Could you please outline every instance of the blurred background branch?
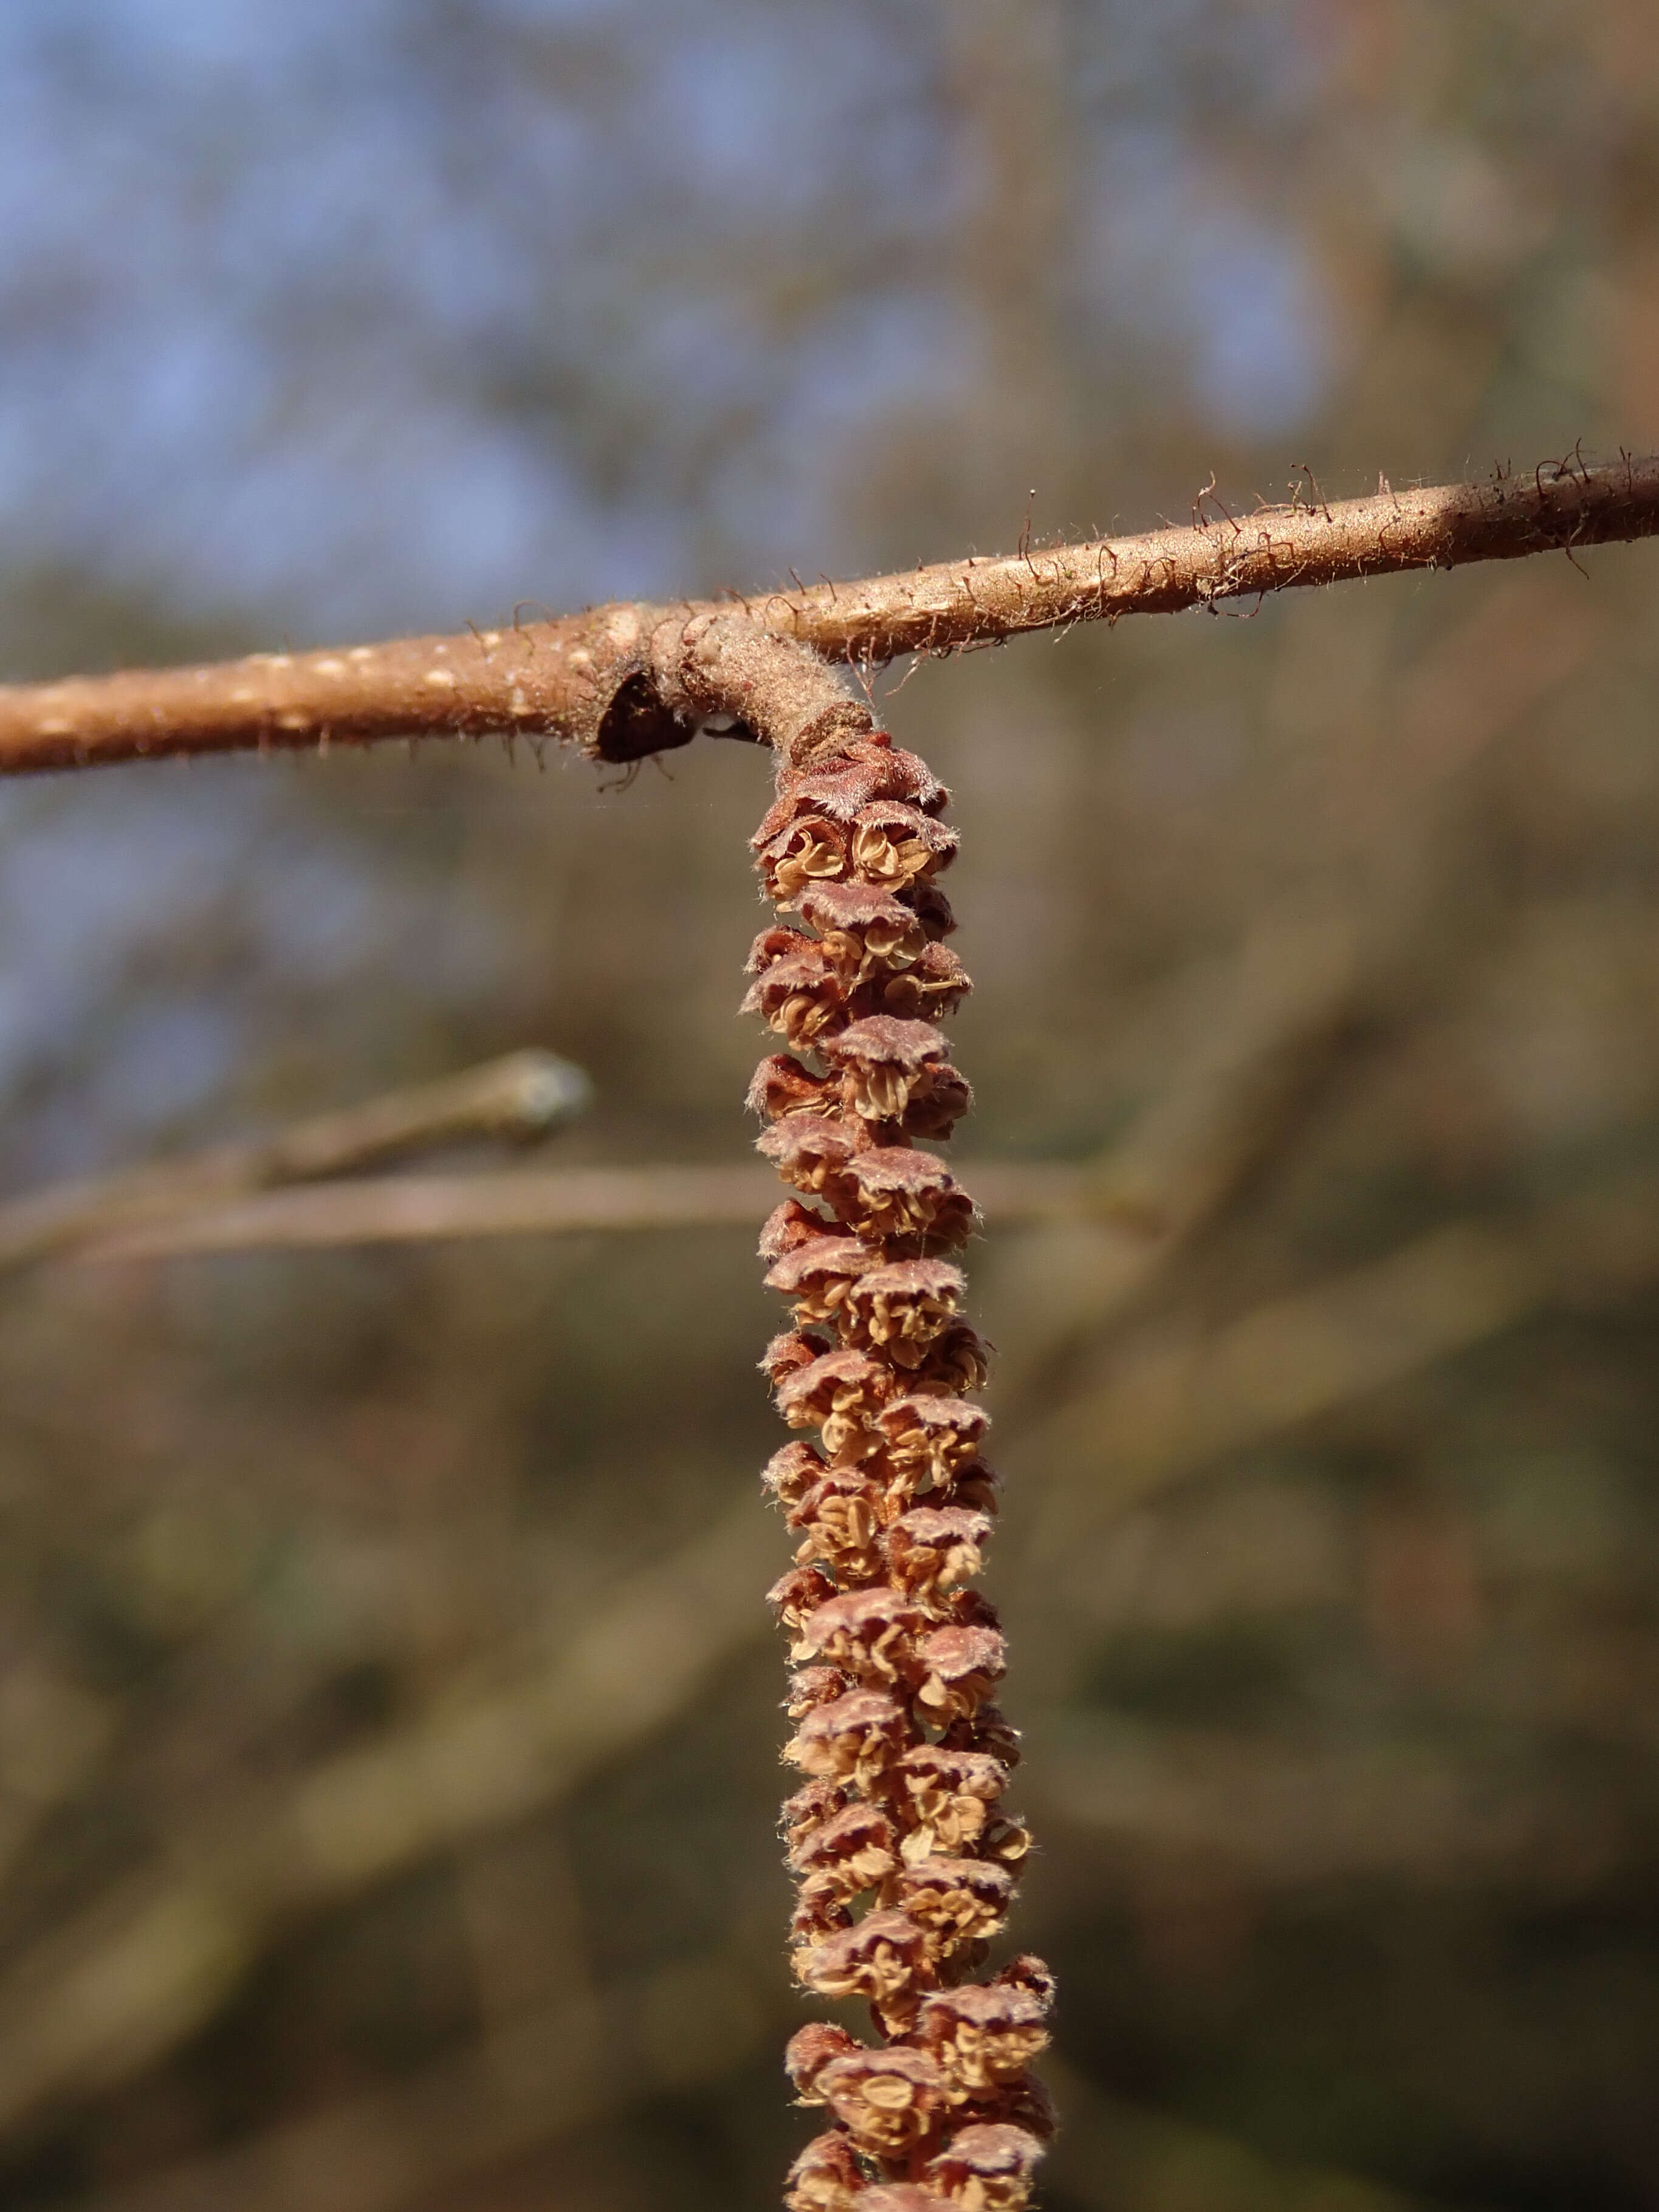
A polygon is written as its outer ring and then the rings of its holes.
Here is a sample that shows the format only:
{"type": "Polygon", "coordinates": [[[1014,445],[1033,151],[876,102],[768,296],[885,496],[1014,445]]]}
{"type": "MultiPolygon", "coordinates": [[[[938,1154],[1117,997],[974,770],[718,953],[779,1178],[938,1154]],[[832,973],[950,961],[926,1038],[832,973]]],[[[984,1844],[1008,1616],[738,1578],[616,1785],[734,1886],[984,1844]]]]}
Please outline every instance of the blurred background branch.
{"type": "Polygon", "coordinates": [[[170,1867],[103,1899],[84,1919],[66,1923],[0,1988],[0,2127],[14,2126],[44,2103],[120,2082],[148,2066],[224,2005],[284,1921],[320,1911],[409,1865],[560,1802],[601,1763],[616,1759],[682,1714],[735,1649],[756,1636],[754,1589],[772,1550],[765,1521],[747,1509],[699,1543],[609,1595],[589,1624],[549,1660],[368,1748],[319,1765],[290,1799],[219,1808],[204,1831],[168,1836],[170,1867]]]}
{"type": "MultiPolygon", "coordinates": [[[[235,1205],[204,1206],[183,1218],[99,1241],[85,1255],[92,1259],[145,1258],[175,1254],[396,1243],[442,1238],[719,1227],[759,1228],[777,1180],[764,1170],[742,1167],[684,1167],[651,1164],[633,1167],[470,1174],[333,1184],[326,1191],[289,1192],[235,1205]]],[[[994,1221],[1076,1218],[1100,1206],[1088,1171],[1057,1165],[998,1162],[979,1170],[965,1166],[986,1218],[994,1221]]]]}
{"type": "Polygon", "coordinates": [[[1610,1302],[1643,1285],[1659,1267],[1659,1177],[1650,1170],[1553,1204],[1518,1224],[1449,1223],[1368,1266],[1257,1308],[1206,1334],[1164,1334],[1125,1348],[1107,1378],[1076,1390],[1060,1411],[1020,1438],[1019,1456],[1083,1463],[1090,1476],[1046,1505],[1021,1571],[1039,1588],[1062,1560],[1144,1492],[1241,1446],[1308,1419],[1505,1329],[1549,1300],[1610,1302]]]}
{"type": "Polygon", "coordinates": [[[546,1051],[528,1048],[454,1075],[392,1091],[353,1107],[306,1117],[265,1137],[218,1146],[186,1158],[149,1164],[0,1204],[0,1273],[143,1231],[274,1187],[317,1182],[474,1139],[525,1143],[541,1138],[587,1109],[592,1089],[582,1070],[546,1051]]]}

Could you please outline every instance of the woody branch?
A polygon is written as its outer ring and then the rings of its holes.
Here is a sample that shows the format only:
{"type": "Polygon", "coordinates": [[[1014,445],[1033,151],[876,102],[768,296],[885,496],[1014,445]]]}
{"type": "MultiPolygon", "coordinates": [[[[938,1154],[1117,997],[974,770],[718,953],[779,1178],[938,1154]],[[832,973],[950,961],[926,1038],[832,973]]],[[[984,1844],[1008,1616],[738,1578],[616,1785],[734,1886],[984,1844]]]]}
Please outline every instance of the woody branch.
{"type": "Polygon", "coordinates": [[[1373,575],[1563,551],[1659,534],[1659,456],[1594,467],[1571,457],[1480,483],[1380,491],[1366,499],[1327,503],[1313,486],[1293,503],[1234,515],[1206,490],[1190,526],[983,560],[966,559],[848,584],[821,584],[731,604],[615,605],[557,621],[306,653],[262,654],[228,663],[0,689],[0,773],[21,774],[155,757],[364,744],[407,736],[464,739],[496,732],[571,743],[593,757],[621,762],[682,744],[717,715],[807,761],[850,734],[861,710],[812,673],[829,662],[874,666],[909,653],[942,654],[1057,625],[1185,609],[1373,575]]]}

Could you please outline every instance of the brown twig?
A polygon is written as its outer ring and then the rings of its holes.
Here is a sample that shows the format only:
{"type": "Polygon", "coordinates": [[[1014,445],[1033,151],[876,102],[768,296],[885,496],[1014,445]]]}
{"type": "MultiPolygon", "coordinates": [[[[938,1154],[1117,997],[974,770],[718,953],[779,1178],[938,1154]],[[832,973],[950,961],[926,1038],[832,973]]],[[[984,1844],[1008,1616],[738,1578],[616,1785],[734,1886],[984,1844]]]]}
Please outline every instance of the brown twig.
{"type": "MultiPolygon", "coordinates": [[[[592,1090],[582,1070],[548,1052],[529,1048],[430,1083],[399,1089],[358,1105],[305,1118],[265,1137],[35,1194],[0,1206],[0,1272],[20,1268],[90,1245],[149,1234],[164,1237],[167,1224],[284,1185],[314,1182],[473,1137],[523,1140],[541,1135],[586,1109],[592,1090]]],[[[311,1193],[326,1210],[331,1193],[311,1193]]],[[[389,1186],[357,1186],[375,1193],[389,1186]]]]}
{"type": "Polygon", "coordinates": [[[1261,508],[1231,529],[1180,528],[930,568],[755,599],[741,617],[725,605],[613,605],[560,621],[160,672],[137,672],[0,690],[0,773],[18,774],[152,757],[369,744],[409,734],[462,738],[493,732],[563,738],[595,757],[619,762],[688,743],[707,716],[737,714],[741,735],[806,727],[836,700],[820,688],[816,709],[781,712],[764,669],[801,684],[812,658],[863,669],[910,653],[944,653],[1039,629],[1134,613],[1167,613],[1282,589],[1638,539],[1659,533],[1659,457],[1595,468],[1557,461],[1487,483],[1389,490],[1346,502],[1261,508]],[[793,647],[794,659],[765,652],[765,639],[793,647]]]}

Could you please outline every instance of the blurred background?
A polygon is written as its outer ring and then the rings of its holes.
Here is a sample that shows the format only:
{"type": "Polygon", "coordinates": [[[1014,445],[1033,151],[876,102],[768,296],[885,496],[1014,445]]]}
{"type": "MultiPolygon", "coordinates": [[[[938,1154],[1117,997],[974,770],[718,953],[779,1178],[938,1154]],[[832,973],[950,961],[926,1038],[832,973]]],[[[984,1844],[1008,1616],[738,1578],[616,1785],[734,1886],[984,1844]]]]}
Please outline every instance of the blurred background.
{"type": "MultiPolygon", "coordinates": [[[[1092,1164],[1115,1215],[986,1234],[973,1267],[1008,1504],[989,1585],[1010,1622],[1022,1803],[1043,1841],[1016,1933],[1060,1972],[1055,2212],[1346,2212],[1659,2205],[1659,552],[1644,546],[1369,586],[1028,643],[918,672],[889,714],[955,790],[959,945],[979,985],[955,1030],[979,1103],[962,1158],[1092,1164]]],[[[0,671],[9,678],[506,619],[523,593],[552,608],[878,568],[1188,515],[1197,492],[1310,498],[1659,445],[1659,18],[1636,0],[7,0],[0,28],[0,671]]],[[[778,1435],[753,1362],[775,1320],[743,1229],[60,1264],[0,1283],[0,2202],[111,2212],[759,2212],[808,2124],[785,2103],[778,1651],[759,1595],[786,1557],[754,1480],[778,1435]]],[[[580,1061],[599,1102],[546,1163],[739,1163],[756,1031],[734,1013],[758,909],[743,844],[767,785],[747,749],[705,744],[619,781],[483,749],[112,771],[0,790],[0,1170],[9,1193],[257,1131],[529,1044],[580,1061]]]]}

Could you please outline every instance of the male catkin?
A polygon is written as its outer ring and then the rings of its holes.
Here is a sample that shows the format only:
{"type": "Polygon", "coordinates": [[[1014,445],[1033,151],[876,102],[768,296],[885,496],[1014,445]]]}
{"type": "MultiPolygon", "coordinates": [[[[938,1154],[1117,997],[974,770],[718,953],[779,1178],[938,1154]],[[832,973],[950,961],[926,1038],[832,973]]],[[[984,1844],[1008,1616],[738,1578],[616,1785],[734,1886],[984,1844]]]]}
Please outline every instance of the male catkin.
{"type": "Polygon", "coordinates": [[[974,1223],[971,1201],[941,1162],[915,1142],[947,1139],[972,1098],[937,1027],[971,986],[944,941],[955,921],[937,881],[957,842],[940,817],[948,796],[923,763],[875,732],[803,769],[780,757],[779,794],[753,840],[766,893],[789,922],[764,930],[753,948],[747,1001],[790,1048],[761,1062],[749,1098],[767,1125],[758,1143],[794,1193],[769,1218],[760,1243],[769,1285],[793,1301],[795,1328],[770,1345],[763,1362],[787,1425],[817,1436],[782,1448],[763,1478],[799,1546],[770,1598],[790,1639],[790,1760],[806,1778],[784,1810],[789,1863],[799,1883],[790,1948],[797,1979],[824,1998],[865,1998],[880,2041],[869,2046],[832,2023],[811,2023],[793,2038],[785,2061],[802,2103],[826,2108],[830,2124],[796,2160],[788,2186],[790,2212],[1019,2212],[1052,2124],[1046,2096],[1027,2069],[1045,2043],[1052,1979],[1040,1960],[1018,1956],[987,1982],[973,1981],[1005,1917],[1028,1834],[1000,1808],[1018,1741],[993,1701],[1005,1654],[997,1614],[972,1583],[997,1510],[997,1481],[979,1453],[986,1419],[969,1397],[986,1379],[986,1346],[960,1315],[965,1282],[955,1260],[974,1223]]]}

